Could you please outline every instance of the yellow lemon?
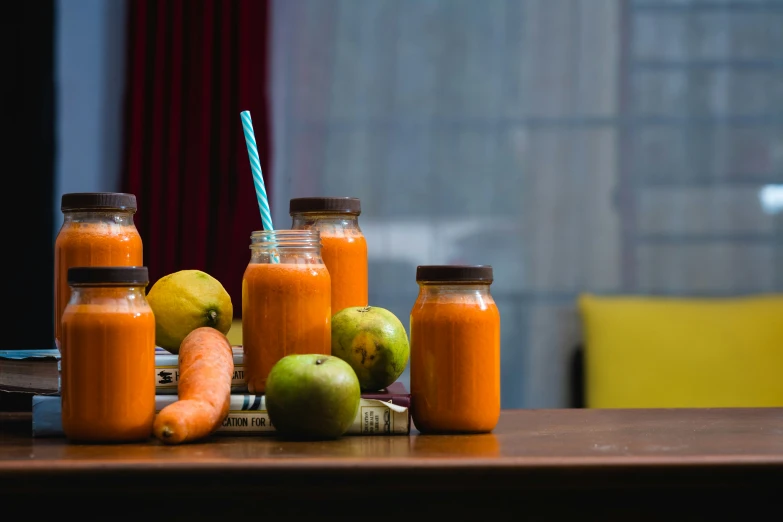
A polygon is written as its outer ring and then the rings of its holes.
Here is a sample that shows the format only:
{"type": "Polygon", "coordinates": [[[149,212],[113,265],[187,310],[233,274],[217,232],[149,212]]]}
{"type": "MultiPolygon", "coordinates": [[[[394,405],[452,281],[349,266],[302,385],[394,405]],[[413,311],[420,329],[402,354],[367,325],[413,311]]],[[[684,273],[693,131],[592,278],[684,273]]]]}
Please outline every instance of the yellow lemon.
{"type": "Polygon", "coordinates": [[[227,334],[232,325],[233,315],[233,307],[230,296],[218,280],[205,272],[197,270],[182,270],[162,277],[155,282],[148,292],[147,299],[154,313],[156,325],[156,344],[172,353],[178,353],[181,342],[189,333],[199,327],[208,326],[227,334]]]}

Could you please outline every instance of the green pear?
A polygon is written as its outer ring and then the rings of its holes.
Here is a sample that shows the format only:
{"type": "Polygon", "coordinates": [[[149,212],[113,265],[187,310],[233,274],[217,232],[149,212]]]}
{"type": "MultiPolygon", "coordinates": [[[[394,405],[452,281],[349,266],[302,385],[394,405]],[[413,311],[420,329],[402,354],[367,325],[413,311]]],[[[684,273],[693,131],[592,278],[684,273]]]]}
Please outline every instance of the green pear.
{"type": "Polygon", "coordinates": [[[282,358],[272,368],[267,379],[265,393],[266,406],[270,420],[276,431],[285,438],[300,439],[335,439],[345,434],[355,420],[358,412],[361,392],[358,379],[352,367],[338,357],[318,354],[292,354],[282,358]]]}
{"type": "Polygon", "coordinates": [[[409,361],[410,351],[409,340],[405,328],[399,319],[390,311],[380,307],[369,306],[365,307],[351,307],[343,309],[334,315],[331,322],[331,354],[344,360],[355,370],[362,391],[376,391],[381,390],[396,381],[404,371],[409,361]]]}

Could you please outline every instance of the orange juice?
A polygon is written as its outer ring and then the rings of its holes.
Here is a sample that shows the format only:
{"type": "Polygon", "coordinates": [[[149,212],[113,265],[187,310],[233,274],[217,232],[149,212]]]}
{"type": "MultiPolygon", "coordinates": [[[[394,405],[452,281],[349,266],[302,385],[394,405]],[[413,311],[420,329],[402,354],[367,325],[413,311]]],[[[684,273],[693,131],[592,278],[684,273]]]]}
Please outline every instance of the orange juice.
{"type": "Polygon", "coordinates": [[[141,237],[133,222],[133,215],[136,209],[136,200],[134,195],[118,193],[74,193],[62,195],[62,206],[64,221],[56,239],[54,252],[55,262],[54,286],[55,300],[55,342],[60,349],[62,334],[61,317],[70,297],[70,290],[67,280],[67,272],[70,267],[81,266],[143,266],[143,250],[141,237]]]}
{"type": "Polygon", "coordinates": [[[331,309],[334,314],[347,307],[366,307],[368,303],[368,257],[366,239],[357,221],[362,210],[359,198],[341,197],[306,197],[291,199],[289,210],[292,217],[292,229],[315,230],[320,232],[322,248],[321,255],[331,277],[331,309]]]}
{"type": "Polygon", "coordinates": [[[367,247],[365,238],[360,231],[345,231],[341,233],[321,232],[322,256],[331,278],[332,286],[331,308],[335,313],[347,307],[361,306],[365,307],[368,303],[368,276],[367,247]]]}
{"type": "Polygon", "coordinates": [[[143,267],[77,267],[70,270],[69,275],[72,285],[72,297],[63,314],[61,374],[62,420],[64,434],[71,440],[89,442],[124,442],[145,440],[151,436],[155,410],[155,317],[145,298],[144,289],[147,284],[147,270],[143,267]]]}
{"type": "Polygon", "coordinates": [[[259,394],[264,393],[266,380],[272,366],[284,356],[292,354],[331,354],[331,338],[330,275],[320,256],[318,231],[285,231],[257,232],[253,234],[251,246],[252,256],[243,276],[242,295],[242,322],[245,376],[250,393],[259,394]]]}
{"type": "Polygon", "coordinates": [[[411,355],[410,365],[412,413],[414,423],[421,432],[488,432],[495,428],[500,412],[500,318],[498,309],[489,291],[492,275],[491,266],[447,266],[422,266],[417,269],[417,280],[420,286],[420,292],[410,314],[410,333],[411,355]]]}

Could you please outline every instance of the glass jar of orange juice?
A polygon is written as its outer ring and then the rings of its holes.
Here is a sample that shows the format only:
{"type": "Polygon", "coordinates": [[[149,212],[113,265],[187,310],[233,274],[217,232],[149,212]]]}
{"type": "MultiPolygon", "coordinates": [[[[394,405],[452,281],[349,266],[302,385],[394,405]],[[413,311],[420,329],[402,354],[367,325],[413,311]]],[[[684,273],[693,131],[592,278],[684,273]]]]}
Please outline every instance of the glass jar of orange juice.
{"type": "Polygon", "coordinates": [[[142,441],[151,436],[155,412],[155,317],[145,297],[145,289],[149,282],[147,267],[73,267],[68,270],[71,298],[63,313],[62,324],[61,389],[63,431],[67,438],[74,441],[93,442],[119,442],[142,441]]]}
{"type": "Polygon", "coordinates": [[[54,255],[55,259],[54,287],[55,301],[55,343],[60,348],[62,335],[61,318],[70,297],[70,290],[67,279],[67,272],[70,267],[79,266],[143,266],[142,240],[133,220],[137,207],[135,195],[124,193],[68,193],[62,195],[61,204],[63,222],[55,241],[54,255]]]}
{"type": "Polygon", "coordinates": [[[244,357],[244,370],[249,393],[263,394],[268,374],[276,362],[289,354],[331,354],[331,281],[329,272],[321,256],[320,236],[318,230],[276,230],[272,231],[256,231],[251,234],[251,259],[243,275],[242,290],[242,330],[244,357]]]}
{"type": "Polygon", "coordinates": [[[365,308],[368,304],[368,265],[366,241],[358,221],[361,210],[360,199],[350,197],[303,197],[290,200],[289,212],[292,217],[292,229],[301,229],[316,230],[320,232],[322,247],[322,256],[331,278],[331,303],[332,315],[345,308],[357,306],[365,308]]]}
{"type": "Polygon", "coordinates": [[[493,279],[493,268],[488,265],[428,265],[417,267],[416,278],[420,291],[410,314],[410,333],[411,355],[410,363],[411,413],[416,428],[421,432],[466,433],[490,432],[496,426],[500,412],[500,318],[498,309],[489,290],[493,279]]]}

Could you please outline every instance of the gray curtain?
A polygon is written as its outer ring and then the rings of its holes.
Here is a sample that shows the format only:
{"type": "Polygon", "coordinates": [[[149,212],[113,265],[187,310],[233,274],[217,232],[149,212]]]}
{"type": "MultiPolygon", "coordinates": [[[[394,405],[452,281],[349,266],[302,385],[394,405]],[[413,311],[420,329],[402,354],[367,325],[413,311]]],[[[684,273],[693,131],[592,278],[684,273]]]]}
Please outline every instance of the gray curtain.
{"type": "Polygon", "coordinates": [[[371,304],[392,310],[406,325],[417,291],[414,275],[417,264],[478,263],[495,266],[494,294],[502,317],[502,407],[568,407],[570,357],[582,337],[574,300],[580,291],[674,295],[726,295],[783,290],[783,222],[773,206],[761,204],[760,191],[783,183],[783,2],[683,0],[276,0],[273,5],[274,223],[289,223],[288,198],[311,195],[360,196],[364,208],[360,221],[369,242],[371,304]]]}

